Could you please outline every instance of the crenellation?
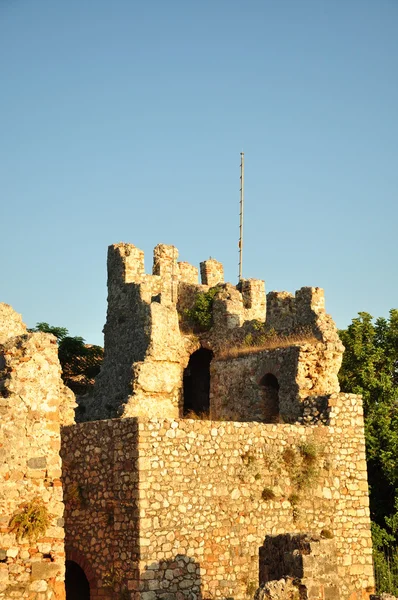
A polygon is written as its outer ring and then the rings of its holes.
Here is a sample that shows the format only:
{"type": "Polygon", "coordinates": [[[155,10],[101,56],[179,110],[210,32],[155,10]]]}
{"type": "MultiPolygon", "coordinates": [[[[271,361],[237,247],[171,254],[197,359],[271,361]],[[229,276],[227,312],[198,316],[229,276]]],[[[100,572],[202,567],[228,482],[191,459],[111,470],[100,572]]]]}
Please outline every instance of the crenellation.
{"type": "MultiPolygon", "coordinates": [[[[148,414],[153,415],[157,405],[163,416],[182,415],[184,405],[183,396],[184,379],[191,354],[203,347],[214,353],[215,361],[228,348],[245,344],[252,334],[251,323],[258,329],[265,322],[266,331],[284,335],[304,331],[306,336],[317,338],[322,345],[317,346],[312,339],[309,350],[297,350],[294,346],[303,346],[306,340],[298,341],[291,349],[275,348],[269,355],[287,379],[288,384],[281,386],[287,391],[281,395],[288,400],[282,402],[284,418],[296,419],[305,397],[338,391],[337,373],[341,362],[342,346],[332,319],[325,313],[323,291],[319,288],[303,288],[297,291],[295,296],[286,292],[270,292],[266,298],[264,281],[252,279],[242,280],[236,285],[224,282],[222,264],[212,258],[200,264],[202,284],[197,283],[197,269],[190,264],[178,261],[178,250],[173,246],[159,244],[154,251],[153,275],[144,275],[143,270],[144,258],[142,252],[133,245],[118,244],[109,248],[109,255],[118,257],[116,261],[108,261],[109,276],[108,315],[105,330],[105,354],[103,366],[94,387],[94,401],[86,400],[85,420],[115,416],[130,416],[148,414]],[[209,331],[202,331],[186,319],[200,294],[215,287],[217,291],[209,308],[211,327],[209,331]],[[115,289],[111,283],[116,279],[119,283],[115,289]],[[151,380],[159,374],[156,384],[151,380]],[[317,369],[317,362],[323,366],[317,369]]],[[[250,394],[263,403],[258,381],[253,381],[250,394]]],[[[242,385],[234,375],[228,386],[229,392],[242,385]]],[[[217,395],[211,383],[210,395],[217,395]]],[[[246,410],[243,403],[241,419],[246,410]]]]}
{"type": "Polygon", "coordinates": [[[180,281],[188,284],[197,285],[198,283],[198,268],[192,265],[187,262],[178,262],[180,281]]]}
{"type": "Polygon", "coordinates": [[[211,258],[207,260],[200,263],[201,284],[206,285],[212,287],[224,283],[224,271],[222,263],[221,263],[214,259],[211,258]]]}
{"type": "Polygon", "coordinates": [[[171,245],[159,244],[154,248],[153,259],[153,269],[152,271],[153,275],[159,275],[162,279],[169,280],[177,280],[179,272],[177,263],[178,257],[178,249],[171,245]]]}
{"type": "Polygon", "coordinates": [[[319,339],[326,342],[332,332],[332,341],[338,343],[338,337],[336,334],[335,328],[331,327],[332,322],[330,316],[326,314],[325,307],[324,291],[322,288],[304,287],[296,291],[295,297],[296,305],[296,329],[307,330],[311,329],[319,339]]]}
{"type": "Polygon", "coordinates": [[[282,292],[272,291],[267,294],[266,301],[266,309],[267,313],[266,325],[269,330],[274,330],[279,333],[289,331],[294,329],[296,322],[296,305],[295,298],[290,292],[282,292]]]}
{"type": "Polygon", "coordinates": [[[265,285],[263,280],[253,279],[242,279],[238,284],[237,288],[242,295],[243,307],[245,311],[244,316],[244,320],[247,321],[256,320],[264,323],[266,319],[266,304],[265,285]]]}
{"type": "Polygon", "coordinates": [[[127,283],[140,282],[145,275],[144,256],[144,252],[131,244],[120,243],[109,246],[108,251],[108,286],[121,286],[127,283]]]}
{"type": "Polygon", "coordinates": [[[241,327],[244,321],[244,312],[242,295],[235,286],[229,283],[219,285],[219,291],[215,298],[213,309],[213,315],[215,332],[219,330],[233,330],[241,327]]]}

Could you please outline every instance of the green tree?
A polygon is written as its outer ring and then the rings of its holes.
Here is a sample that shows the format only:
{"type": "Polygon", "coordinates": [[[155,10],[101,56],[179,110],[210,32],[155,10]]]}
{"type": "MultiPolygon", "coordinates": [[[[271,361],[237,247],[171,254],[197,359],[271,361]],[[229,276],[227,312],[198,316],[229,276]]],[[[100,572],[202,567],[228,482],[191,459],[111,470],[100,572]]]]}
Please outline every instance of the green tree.
{"type": "Polygon", "coordinates": [[[49,333],[53,334],[57,338],[59,342],[63,340],[68,335],[68,331],[66,328],[62,327],[51,326],[45,322],[36,323],[36,327],[31,329],[30,331],[40,331],[45,333],[49,333]]]}
{"type": "Polygon", "coordinates": [[[364,402],[366,446],[370,492],[370,502],[375,564],[380,573],[380,591],[398,592],[398,561],[396,549],[398,542],[398,309],[392,309],[388,319],[378,318],[375,322],[370,314],[362,312],[354,319],[347,329],[339,332],[345,348],[342,367],[339,374],[339,378],[342,391],[361,394],[364,402]],[[395,576],[392,577],[385,559],[387,555],[389,564],[396,564],[395,576]]]}
{"type": "Polygon", "coordinates": [[[58,353],[60,362],[62,369],[62,378],[65,384],[72,389],[75,393],[80,395],[86,393],[94,383],[95,376],[99,373],[103,357],[103,349],[99,346],[86,344],[84,338],[77,336],[69,336],[68,330],[63,327],[52,326],[45,322],[40,322],[30,331],[40,331],[55,335],[58,341],[58,353]]]}

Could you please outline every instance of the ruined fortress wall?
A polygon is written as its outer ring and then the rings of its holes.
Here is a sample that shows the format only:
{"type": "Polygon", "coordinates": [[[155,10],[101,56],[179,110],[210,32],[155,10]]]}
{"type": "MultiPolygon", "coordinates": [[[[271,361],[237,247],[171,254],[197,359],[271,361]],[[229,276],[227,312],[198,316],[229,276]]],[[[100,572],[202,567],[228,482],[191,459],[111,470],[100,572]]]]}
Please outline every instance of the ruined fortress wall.
{"type": "Polygon", "coordinates": [[[372,558],[361,401],[357,396],[335,393],[329,400],[329,426],[304,427],[300,425],[153,419],[127,419],[119,421],[85,423],[66,428],[63,433],[64,459],[67,465],[66,489],[74,484],[80,488],[85,501],[78,505],[67,497],[66,512],[67,546],[70,552],[75,548],[93,573],[92,586],[101,597],[115,597],[104,585],[110,566],[115,566],[119,581],[113,583],[115,590],[122,584],[133,592],[133,599],[184,598],[201,590],[202,598],[215,597],[242,600],[250,596],[258,584],[259,551],[266,535],[306,532],[320,533],[326,529],[334,536],[338,574],[343,598],[359,597],[373,586],[372,558]],[[113,518],[107,516],[111,505],[113,518]],[[136,518],[140,516],[139,532],[136,518]]]}
{"type": "Polygon", "coordinates": [[[320,343],[316,344],[303,344],[266,350],[261,350],[236,356],[214,359],[211,364],[211,418],[219,420],[255,420],[267,422],[267,398],[261,383],[264,376],[269,373],[276,378],[279,386],[278,397],[278,413],[283,422],[294,422],[302,414],[302,400],[309,396],[317,396],[339,392],[339,386],[337,375],[341,360],[338,352],[335,359],[331,358],[331,352],[326,352],[324,344],[320,343]]]}
{"type": "Polygon", "coordinates": [[[316,329],[319,316],[325,312],[325,304],[324,293],[321,288],[304,287],[297,291],[293,297],[292,293],[272,291],[267,294],[267,327],[278,332],[290,331],[296,329],[316,329]]]}
{"type": "Polygon", "coordinates": [[[173,418],[180,415],[180,390],[182,378],[182,370],[189,358],[189,353],[185,349],[179,326],[177,307],[179,285],[199,287],[193,283],[198,270],[187,263],[177,263],[178,251],[175,247],[160,244],[155,248],[152,275],[145,274],[143,252],[131,244],[116,244],[108,248],[108,304],[107,321],[104,329],[105,339],[105,349],[103,365],[95,383],[94,400],[87,413],[87,419],[100,419],[121,416],[125,417],[158,414],[173,418]]]}
{"type": "Polygon", "coordinates": [[[199,338],[192,335],[192,324],[184,323],[184,315],[193,305],[198,293],[207,291],[210,286],[220,286],[213,312],[214,321],[213,334],[208,335],[208,346],[216,352],[220,344],[225,345],[244,322],[265,319],[265,295],[264,282],[252,279],[241,281],[237,287],[224,283],[222,264],[212,258],[201,263],[201,276],[202,284],[198,284],[198,270],[190,264],[178,261],[178,250],[173,246],[159,244],[154,250],[152,274],[145,274],[143,252],[131,244],[119,243],[108,248],[108,302],[107,321],[105,326],[104,358],[100,373],[96,378],[93,397],[85,401],[84,421],[118,417],[147,416],[177,418],[182,415],[182,399],[181,392],[184,368],[188,365],[190,354],[200,346],[199,338]]]}
{"type": "Polygon", "coordinates": [[[100,400],[105,392],[107,399],[96,418],[107,418],[116,416],[118,407],[132,392],[132,363],[144,360],[149,341],[149,335],[151,324],[151,319],[149,305],[143,301],[139,282],[144,275],[144,253],[131,245],[125,244],[118,244],[108,249],[108,302],[107,321],[104,328],[105,342],[103,363],[100,374],[96,377],[95,393],[100,400]]]}
{"type": "Polygon", "coordinates": [[[332,319],[325,311],[325,304],[324,289],[316,287],[302,287],[293,294],[284,291],[282,292],[272,291],[267,294],[266,302],[267,306],[267,315],[266,326],[268,330],[273,330],[278,333],[288,333],[294,331],[312,332],[318,339],[324,342],[332,342],[339,347],[340,353],[344,349],[338,337],[336,328],[332,319]]]}
{"type": "Polygon", "coordinates": [[[277,378],[279,386],[279,406],[277,411],[283,420],[287,422],[295,422],[300,415],[299,388],[296,381],[298,366],[301,356],[300,347],[296,346],[253,353],[226,359],[213,359],[211,366],[211,418],[219,420],[237,420],[241,421],[250,420],[267,422],[267,401],[261,389],[261,380],[264,375],[271,373],[277,378]]]}
{"type": "MultiPolygon", "coordinates": [[[[0,599],[18,598],[60,600],[65,599],[64,582],[65,566],[63,516],[64,509],[61,479],[60,438],[60,418],[70,418],[74,401],[73,393],[64,387],[61,379],[56,340],[54,336],[41,333],[27,333],[18,315],[0,303],[0,336],[3,342],[0,346],[0,413],[1,417],[0,440],[0,599]],[[28,506],[42,506],[48,515],[48,522],[38,536],[20,538],[11,526],[13,517],[24,514],[28,506]],[[61,411],[61,404],[66,404],[66,409],[61,411]]],[[[31,517],[31,521],[37,525],[37,519],[31,517]]]]}

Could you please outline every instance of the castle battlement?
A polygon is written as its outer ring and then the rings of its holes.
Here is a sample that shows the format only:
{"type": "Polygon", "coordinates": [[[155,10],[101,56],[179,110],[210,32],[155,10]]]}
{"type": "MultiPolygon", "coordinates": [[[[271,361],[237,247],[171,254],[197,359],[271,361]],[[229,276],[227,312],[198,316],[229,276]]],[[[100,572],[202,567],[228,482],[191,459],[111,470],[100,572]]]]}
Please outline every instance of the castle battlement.
{"type": "Polygon", "coordinates": [[[96,381],[93,399],[86,399],[84,420],[120,416],[163,416],[173,418],[181,417],[197,404],[196,410],[221,419],[231,414],[230,407],[220,405],[219,398],[227,390],[230,397],[243,385],[239,369],[224,382],[223,375],[235,361],[252,364],[251,371],[256,373],[251,386],[246,387],[247,403],[242,401],[239,410],[232,411],[243,420],[260,418],[264,398],[259,394],[262,364],[267,365],[268,373],[279,380],[280,392],[279,408],[285,420],[296,419],[302,409],[302,401],[309,395],[319,395],[338,392],[337,373],[341,363],[342,347],[333,321],[325,311],[323,289],[314,287],[303,287],[293,295],[286,292],[271,292],[266,295],[264,281],[256,279],[243,279],[236,285],[224,282],[223,264],[212,258],[200,263],[201,284],[198,280],[198,269],[189,263],[178,261],[179,253],[175,246],[159,244],[154,248],[152,274],[145,273],[143,251],[131,244],[119,243],[108,247],[108,308],[105,329],[105,352],[102,370],[96,381]],[[262,352],[240,359],[226,360],[226,351],[243,347],[252,339],[265,339],[270,333],[285,336],[304,332],[305,351],[297,341],[288,348],[261,348],[262,352]],[[190,386],[188,373],[195,372],[194,363],[201,357],[206,381],[202,398],[186,400],[190,386]],[[212,299],[208,304],[210,326],[204,330],[190,322],[197,300],[213,289],[212,299]],[[312,363],[322,365],[318,370],[310,369],[312,363]]]}
{"type": "Polygon", "coordinates": [[[292,294],[288,292],[269,292],[266,297],[264,281],[257,279],[243,279],[235,285],[224,282],[223,264],[213,258],[200,262],[200,271],[201,283],[198,279],[199,269],[187,262],[178,262],[179,251],[175,246],[159,244],[154,248],[152,274],[145,274],[144,252],[132,244],[118,243],[108,247],[108,279],[109,299],[112,303],[112,294],[116,295],[119,302],[119,294],[126,290],[125,285],[136,284],[140,286],[140,296],[145,303],[157,302],[164,305],[177,304],[180,311],[190,308],[197,294],[217,286],[220,288],[219,305],[214,321],[214,327],[225,325],[230,328],[241,326],[247,321],[256,320],[267,323],[267,328],[281,333],[304,328],[312,329],[322,337],[323,328],[319,322],[325,314],[324,292],[321,288],[311,287],[304,287],[292,294]]]}
{"type": "MultiPolygon", "coordinates": [[[[122,283],[140,283],[146,280],[144,261],[144,252],[132,244],[118,243],[108,247],[108,275],[113,275],[115,282],[118,278],[122,283]]],[[[174,245],[158,244],[153,250],[153,259],[152,276],[157,276],[167,281],[179,281],[193,285],[198,284],[198,269],[187,262],[178,262],[179,251],[174,245]]],[[[201,284],[211,287],[224,282],[223,264],[211,258],[200,264],[201,284]]]]}
{"type": "Polygon", "coordinates": [[[234,285],[224,281],[222,264],[212,258],[200,264],[201,284],[196,267],[178,260],[178,249],[161,244],[155,247],[152,274],[145,273],[143,252],[131,244],[114,244],[108,250],[108,304],[103,365],[95,383],[93,395],[77,398],[76,423],[72,418],[74,401],[72,392],[63,386],[55,336],[27,332],[21,318],[7,305],[0,305],[0,524],[0,596],[6,600],[17,598],[65,600],[64,579],[66,553],[66,599],[116,600],[183,600],[216,599],[253,600],[255,589],[265,586],[255,597],[285,598],[298,595],[312,600],[366,600],[374,587],[362,402],[360,397],[340,392],[337,376],[344,350],[332,319],[325,311],[323,289],[304,286],[293,295],[286,292],[266,292],[263,280],[245,279],[234,285]],[[38,508],[48,517],[35,539],[18,535],[13,525],[22,512],[38,508]]]}

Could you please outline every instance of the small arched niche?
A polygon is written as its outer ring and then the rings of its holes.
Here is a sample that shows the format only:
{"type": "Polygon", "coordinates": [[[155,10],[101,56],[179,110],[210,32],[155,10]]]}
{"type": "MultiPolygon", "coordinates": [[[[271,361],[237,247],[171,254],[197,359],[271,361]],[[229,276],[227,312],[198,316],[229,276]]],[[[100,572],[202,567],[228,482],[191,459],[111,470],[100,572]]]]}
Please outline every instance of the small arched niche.
{"type": "Polygon", "coordinates": [[[200,348],[191,355],[183,376],[183,416],[188,417],[193,413],[200,417],[205,417],[209,415],[210,409],[210,364],[213,357],[213,351],[204,348],[200,348]]]}
{"type": "Polygon", "coordinates": [[[279,422],[280,409],[279,404],[279,383],[277,378],[272,373],[266,373],[261,379],[259,383],[263,416],[263,422],[268,423],[275,423],[279,422]]]}
{"type": "Polygon", "coordinates": [[[79,564],[71,560],[67,560],[66,563],[65,584],[66,594],[66,600],[90,600],[90,587],[89,582],[84,571],[79,564]]]}

